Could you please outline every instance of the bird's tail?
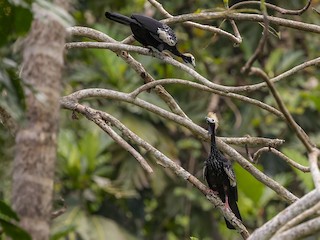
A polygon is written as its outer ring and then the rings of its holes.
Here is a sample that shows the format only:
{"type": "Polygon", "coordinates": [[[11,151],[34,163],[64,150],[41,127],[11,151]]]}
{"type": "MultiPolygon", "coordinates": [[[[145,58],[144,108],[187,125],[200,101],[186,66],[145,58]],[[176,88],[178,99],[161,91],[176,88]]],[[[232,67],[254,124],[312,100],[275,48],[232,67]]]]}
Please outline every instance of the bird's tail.
{"type": "Polygon", "coordinates": [[[132,23],[133,21],[134,20],[128,17],[117,13],[105,12],[105,17],[109,19],[125,25],[130,25],[131,21],[132,23]]]}
{"type": "MultiPolygon", "coordinates": [[[[232,211],[239,220],[242,220],[239,209],[238,210],[237,202],[235,201],[229,201],[228,203],[230,208],[231,208],[232,211]]],[[[226,225],[228,229],[235,229],[235,227],[226,219],[225,218],[226,225]]]]}

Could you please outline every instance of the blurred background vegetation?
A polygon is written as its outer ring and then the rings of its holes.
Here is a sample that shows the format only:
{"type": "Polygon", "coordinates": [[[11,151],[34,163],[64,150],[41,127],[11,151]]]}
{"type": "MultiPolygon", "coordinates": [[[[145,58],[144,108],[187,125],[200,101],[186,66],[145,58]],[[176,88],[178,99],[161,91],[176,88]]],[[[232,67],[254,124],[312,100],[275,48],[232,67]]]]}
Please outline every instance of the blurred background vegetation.
{"type": "MultiPolygon", "coordinates": [[[[55,210],[61,207],[61,196],[66,202],[67,212],[54,220],[51,239],[166,239],[170,240],[195,238],[202,239],[241,239],[236,232],[226,229],[223,218],[198,190],[155,163],[154,159],[140,149],[153,167],[155,174],[147,175],[131,155],[122,149],[94,124],[82,117],[78,120],[72,119],[72,112],[62,111],[61,126],[59,138],[55,193],[55,210]]],[[[305,150],[282,120],[251,105],[176,85],[166,85],[167,89],[194,122],[206,128],[204,118],[209,110],[219,113],[220,123],[219,136],[242,136],[246,135],[285,139],[286,143],[279,150],[299,163],[307,165],[305,150]]],[[[224,37],[181,25],[173,26],[179,39],[179,49],[183,52],[189,51],[195,56],[199,73],[216,83],[236,86],[261,82],[258,78],[242,75],[239,70],[254,52],[262,33],[262,26],[253,22],[237,22],[244,43],[237,47],[224,37]]],[[[201,180],[203,163],[208,155],[208,146],[193,136],[189,131],[146,111],[128,104],[99,99],[88,102],[92,107],[109,112],[121,120],[125,125],[201,180]]],[[[20,123],[24,110],[23,83],[19,77],[21,41],[28,31],[32,20],[31,1],[17,0],[0,0],[0,107],[8,112],[20,123]]],[[[112,52],[104,50],[73,49],[66,52],[63,95],[85,88],[105,88],[128,92],[143,84],[141,78],[112,52]]],[[[320,124],[319,119],[320,101],[319,68],[311,67],[282,81],[276,85],[288,108],[300,125],[319,146],[320,140],[320,124]]],[[[270,35],[265,53],[255,65],[263,68],[272,77],[308,60],[320,56],[320,39],[318,35],[276,26],[272,26],[278,34],[270,35]]],[[[118,40],[122,40],[130,34],[130,29],[105,19],[104,12],[108,10],[128,15],[153,10],[144,0],[122,0],[90,1],[74,0],[70,11],[77,25],[90,27],[101,31],[118,40]]],[[[235,163],[239,195],[239,207],[245,224],[251,232],[287,206],[275,193],[256,180],[235,163]]],[[[271,154],[263,154],[257,167],[298,196],[302,196],[313,188],[310,174],[298,172],[271,154]]],[[[0,124],[0,177],[1,181],[0,196],[6,202],[10,202],[10,172],[14,151],[14,137],[0,124]]],[[[175,15],[207,9],[218,11],[223,9],[223,1],[167,0],[161,2],[170,13],[175,15]]],[[[182,78],[192,80],[189,76],[157,59],[133,54],[155,78],[182,78]]],[[[289,18],[320,25],[320,17],[310,9],[301,16],[285,16],[289,18]]],[[[277,106],[266,88],[248,95],[271,105],[277,106]]],[[[290,9],[300,9],[306,1],[279,1],[267,1],[290,9]]],[[[143,93],[143,98],[162,107],[167,108],[154,93],[143,93]]],[[[229,22],[210,21],[211,24],[232,32],[229,22]]],[[[312,7],[320,9],[319,1],[313,1],[312,7]]],[[[164,18],[155,10],[153,17],[159,19],[164,18]]],[[[245,148],[235,146],[238,151],[245,154],[245,148]]],[[[280,15],[269,10],[270,15],[280,15]]],[[[253,152],[258,149],[249,149],[253,152]]]]}

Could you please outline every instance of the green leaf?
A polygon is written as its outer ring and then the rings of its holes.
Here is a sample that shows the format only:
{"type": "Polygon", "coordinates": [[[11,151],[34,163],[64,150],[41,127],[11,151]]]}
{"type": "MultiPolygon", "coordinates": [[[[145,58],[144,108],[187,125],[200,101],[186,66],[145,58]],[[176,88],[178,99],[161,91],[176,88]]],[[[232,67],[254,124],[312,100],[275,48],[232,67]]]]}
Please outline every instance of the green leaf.
{"type": "Polygon", "coordinates": [[[5,234],[10,237],[14,240],[32,240],[29,234],[24,230],[18,226],[11,223],[5,220],[1,219],[0,218],[0,223],[2,227],[5,234]]]}
{"type": "MultiPolygon", "coordinates": [[[[311,174],[310,172],[305,173],[293,167],[292,168],[295,172],[302,183],[306,192],[308,192],[312,190],[314,186],[311,174]]],[[[284,148],[283,151],[283,153],[291,159],[300,164],[306,166],[308,166],[308,160],[306,157],[296,150],[291,148],[284,148]]]]}
{"type": "Polygon", "coordinates": [[[74,231],[75,231],[76,227],[75,225],[65,225],[67,226],[62,226],[58,231],[51,235],[50,239],[53,240],[57,240],[61,239],[65,237],[67,237],[68,234],[74,231]]]}
{"type": "Polygon", "coordinates": [[[262,183],[257,180],[249,173],[237,164],[235,164],[234,167],[235,172],[236,176],[238,189],[254,202],[258,202],[262,195],[263,194],[264,186],[262,183]],[[250,183],[250,187],[248,187],[247,183],[250,183]]]}
{"type": "Polygon", "coordinates": [[[17,221],[19,221],[19,219],[17,215],[11,208],[9,205],[2,201],[0,201],[0,215],[3,215],[9,218],[9,219],[13,219],[17,221]]]}

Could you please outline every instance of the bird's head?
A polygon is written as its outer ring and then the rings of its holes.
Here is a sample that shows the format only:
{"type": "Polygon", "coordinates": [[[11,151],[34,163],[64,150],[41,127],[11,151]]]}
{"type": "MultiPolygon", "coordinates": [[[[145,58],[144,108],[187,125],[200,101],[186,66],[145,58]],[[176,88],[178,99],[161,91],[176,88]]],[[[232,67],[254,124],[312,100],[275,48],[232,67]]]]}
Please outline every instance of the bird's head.
{"type": "Polygon", "coordinates": [[[192,68],[195,68],[196,65],[194,56],[190,53],[185,53],[184,52],[183,57],[184,62],[192,66],[192,68]]]}
{"type": "Polygon", "coordinates": [[[209,124],[209,133],[212,134],[214,130],[216,130],[218,127],[219,122],[216,114],[217,113],[209,112],[206,118],[205,118],[207,123],[209,124]]]}

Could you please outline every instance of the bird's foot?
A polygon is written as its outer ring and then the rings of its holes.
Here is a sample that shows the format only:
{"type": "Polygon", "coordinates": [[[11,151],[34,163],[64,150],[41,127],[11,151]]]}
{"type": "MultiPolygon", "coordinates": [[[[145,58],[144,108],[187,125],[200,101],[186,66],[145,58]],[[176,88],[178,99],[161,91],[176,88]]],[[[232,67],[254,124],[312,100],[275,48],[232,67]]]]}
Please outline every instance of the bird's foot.
{"type": "Polygon", "coordinates": [[[208,193],[211,194],[219,196],[217,195],[219,195],[218,191],[215,191],[211,189],[210,188],[208,193]]]}

